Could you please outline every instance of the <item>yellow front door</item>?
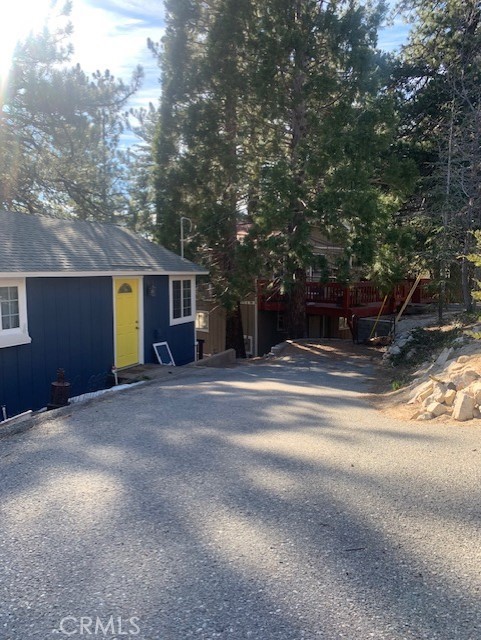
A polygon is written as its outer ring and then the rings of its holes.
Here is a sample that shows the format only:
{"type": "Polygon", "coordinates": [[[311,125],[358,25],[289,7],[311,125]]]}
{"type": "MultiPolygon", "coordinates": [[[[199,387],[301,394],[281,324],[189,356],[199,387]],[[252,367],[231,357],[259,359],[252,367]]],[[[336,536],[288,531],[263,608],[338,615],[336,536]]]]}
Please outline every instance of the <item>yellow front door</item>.
{"type": "Polygon", "coordinates": [[[114,279],[115,295],[116,339],[116,352],[115,363],[117,368],[122,368],[139,363],[139,288],[137,279],[114,279]]]}

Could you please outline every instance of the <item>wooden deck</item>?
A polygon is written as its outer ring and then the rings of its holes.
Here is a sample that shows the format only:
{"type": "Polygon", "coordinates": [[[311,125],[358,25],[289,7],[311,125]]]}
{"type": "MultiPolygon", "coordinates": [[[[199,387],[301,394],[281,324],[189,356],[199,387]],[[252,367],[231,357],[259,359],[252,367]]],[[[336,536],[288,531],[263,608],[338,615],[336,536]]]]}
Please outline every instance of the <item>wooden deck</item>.
{"type": "MultiPolygon", "coordinates": [[[[376,316],[381,310],[382,315],[393,314],[406,299],[414,281],[405,281],[396,286],[383,308],[384,296],[376,286],[369,282],[360,282],[347,285],[331,283],[307,282],[305,303],[307,315],[322,315],[334,317],[344,317],[350,320],[353,316],[362,317],[376,316]]],[[[269,282],[264,280],[258,282],[257,291],[258,309],[264,311],[283,311],[285,307],[285,296],[269,282]]],[[[421,280],[412,298],[412,304],[427,304],[433,301],[428,290],[429,280],[421,280]]]]}

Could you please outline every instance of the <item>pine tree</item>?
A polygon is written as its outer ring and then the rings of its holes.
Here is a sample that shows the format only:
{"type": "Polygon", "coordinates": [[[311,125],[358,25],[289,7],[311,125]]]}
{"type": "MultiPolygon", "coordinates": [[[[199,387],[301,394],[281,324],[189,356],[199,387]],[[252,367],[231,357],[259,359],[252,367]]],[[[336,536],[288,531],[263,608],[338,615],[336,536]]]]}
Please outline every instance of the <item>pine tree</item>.
{"type": "Polygon", "coordinates": [[[161,54],[163,88],[155,149],[158,232],[161,242],[178,248],[179,217],[190,217],[196,229],[189,250],[209,267],[216,294],[232,319],[228,345],[241,350],[242,329],[236,320],[240,301],[252,284],[252,275],[275,274],[287,294],[289,335],[301,338],[306,331],[305,304],[306,267],[313,266],[308,234],[314,224],[346,246],[346,259],[354,257],[367,264],[374,260],[376,244],[397,204],[388,170],[396,171],[388,160],[393,131],[393,101],[386,90],[387,60],[375,51],[377,26],[383,14],[383,5],[371,10],[356,2],[309,0],[276,0],[265,4],[254,0],[212,0],[207,3],[193,0],[167,1],[167,28],[161,54]],[[239,243],[235,230],[239,219],[251,223],[250,242],[239,243]],[[262,261],[263,273],[255,270],[262,261]],[[254,259],[254,249],[261,261],[254,259]]]}
{"type": "Polygon", "coordinates": [[[376,227],[387,222],[388,208],[381,205],[382,190],[375,182],[381,175],[379,161],[382,154],[386,155],[391,142],[392,114],[390,98],[382,93],[382,80],[386,61],[375,52],[376,32],[383,10],[382,5],[371,12],[357,3],[280,0],[260,8],[257,90],[270,131],[264,145],[256,219],[257,226],[272,257],[272,267],[287,295],[287,327],[290,337],[303,337],[306,330],[305,303],[306,268],[314,263],[308,240],[311,227],[317,225],[345,246],[348,261],[352,256],[369,264],[374,258],[376,227]]]}
{"type": "Polygon", "coordinates": [[[155,146],[158,235],[162,242],[172,248],[178,247],[178,231],[181,217],[189,217],[195,230],[188,254],[201,261],[209,268],[211,281],[216,297],[227,311],[227,348],[234,347],[239,357],[245,354],[239,303],[251,287],[251,280],[245,270],[247,263],[242,257],[246,250],[237,240],[237,224],[242,215],[245,188],[243,175],[245,158],[242,152],[246,119],[246,68],[244,60],[246,28],[251,9],[251,0],[218,0],[207,3],[185,1],[165,3],[167,27],[161,57],[163,91],[161,101],[158,133],[155,146]]]}
{"type": "Polygon", "coordinates": [[[117,80],[107,71],[89,76],[78,66],[67,66],[71,50],[64,42],[68,41],[71,29],[67,28],[51,34],[48,30],[30,36],[16,48],[0,114],[0,205],[7,209],[54,215],[73,215],[83,218],[112,221],[116,215],[126,208],[124,164],[119,142],[120,136],[126,123],[124,112],[126,102],[139,85],[142,73],[139,67],[129,85],[117,80]]]}
{"type": "Polygon", "coordinates": [[[127,185],[128,208],[127,217],[127,224],[135,231],[152,237],[154,233],[155,213],[154,165],[152,149],[158,121],[158,110],[151,102],[147,108],[130,109],[131,120],[136,124],[131,124],[131,130],[137,139],[137,143],[130,146],[125,158],[127,172],[129,177],[127,185]]]}
{"type": "Polygon", "coordinates": [[[471,309],[471,286],[472,274],[465,256],[470,253],[473,229],[479,228],[480,222],[478,188],[479,147],[481,140],[479,131],[481,48],[481,7],[477,1],[448,0],[442,3],[416,1],[400,3],[414,25],[408,45],[404,49],[400,88],[406,105],[403,134],[408,150],[417,161],[422,178],[418,192],[418,206],[413,208],[429,230],[424,236],[424,253],[432,270],[437,273],[440,285],[440,319],[445,295],[446,272],[457,260],[461,263],[463,298],[467,309],[471,309]]]}

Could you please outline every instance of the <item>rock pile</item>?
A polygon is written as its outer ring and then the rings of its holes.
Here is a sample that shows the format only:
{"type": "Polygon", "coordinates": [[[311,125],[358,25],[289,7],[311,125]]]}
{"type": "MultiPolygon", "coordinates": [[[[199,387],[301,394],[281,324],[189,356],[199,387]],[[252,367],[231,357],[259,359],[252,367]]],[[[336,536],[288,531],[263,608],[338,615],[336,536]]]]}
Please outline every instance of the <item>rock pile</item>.
{"type": "MultiPolygon", "coordinates": [[[[413,336],[410,332],[406,332],[397,334],[395,338],[392,342],[387,348],[383,355],[383,360],[388,361],[395,356],[399,355],[404,348],[413,340],[413,336]]],[[[412,354],[409,350],[406,355],[406,361],[412,358],[412,354]]]]}
{"type": "MultiPolygon", "coordinates": [[[[429,420],[448,413],[455,420],[461,422],[481,417],[481,357],[478,346],[477,354],[470,355],[464,354],[447,364],[453,354],[453,349],[444,349],[434,364],[441,371],[435,375],[431,372],[428,379],[415,386],[412,390],[409,404],[418,405],[412,419],[423,420],[429,420]]],[[[432,372],[433,365],[429,368],[432,372]]]]}

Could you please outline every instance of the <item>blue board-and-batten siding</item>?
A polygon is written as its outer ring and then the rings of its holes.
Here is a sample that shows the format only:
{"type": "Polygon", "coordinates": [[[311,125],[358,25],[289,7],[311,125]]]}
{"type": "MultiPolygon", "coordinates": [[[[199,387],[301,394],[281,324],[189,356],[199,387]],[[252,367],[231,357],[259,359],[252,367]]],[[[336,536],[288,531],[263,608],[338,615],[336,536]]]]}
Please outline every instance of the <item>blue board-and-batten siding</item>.
{"type": "Polygon", "coordinates": [[[167,341],[175,362],[178,366],[192,362],[195,358],[195,331],[194,322],[188,322],[170,326],[169,293],[169,276],[144,276],[144,357],[146,363],[158,363],[153,348],[153,343],[167,341]],[[148,292],[152,285],[155,287],[155,296],[149,296],[148,292]]]}
{"type": "MultiPolygon", "coordinates": [[[[46,406],[50,399],[50,385],[56,378],[57,368],[65,368],[67,380],[71,383],[71,396],[78,395],[103,387],[114,361],[113,289],[112,277],[80,277],[26,278],[27,309],[29,333],[32,339],[31,344],[0,348],[0,405],[5,405],[9,417],[30,409],[36,410],[46,406]]],[[[157,363],[152,343],[167,341],[177,365],[183,365],[193,361],[195,357],[195,331],[193,321],[170,326],[169,295],[169,276],[147,276],[143,278],[144,324],[144,362],[157,363]],[[148,295],[149,285],[155,285],[155,296],[148,295]]]]}
{"type": "Polygon", "coordinates": [[[26,286],[29,333],[32,339],[31,344],[4,348],[0,349],[0,404],[5,404],[9,416],[31,409],[38,409],[47,405],[50,399],[50,383],[56,379],[57,368],[65,368],[67,378],[72,384],[72,395],[77,395],[101,387],[114,362],[112,278],[108,277],[73,277],[69,278],[26,278],[26,286]]]}

